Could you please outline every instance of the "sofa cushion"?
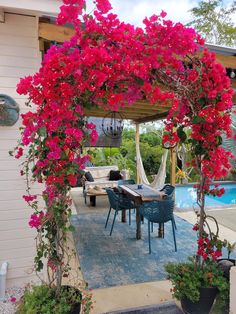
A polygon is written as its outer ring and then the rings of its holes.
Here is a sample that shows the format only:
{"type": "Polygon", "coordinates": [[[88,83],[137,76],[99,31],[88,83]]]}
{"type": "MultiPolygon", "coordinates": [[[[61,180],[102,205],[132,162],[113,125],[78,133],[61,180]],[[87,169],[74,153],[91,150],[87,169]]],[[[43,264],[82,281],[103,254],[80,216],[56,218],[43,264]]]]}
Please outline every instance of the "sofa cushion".
{"type": "Polygon", "coordinates": [[[92,182],[94,182],[94,179],[91,173],[89,171],[85,173],[85,177],[87,181],[92,182]]]}
{"type": "Polygon", "coordinates": [[[89,171],[92,175],[95,181],[98,179],[109,180],[109,176],[110,170],[118,170],[118,167],[116,166],[99,166],[95,167],[87,167],[86,166],[85,171],[89,171]]]}
{"type": "Polygon", "coordinates": [[[110,170],[109,179],[111,181],[119,180],[123,178],[122,177],[119,170],[110,170]]]}
{"type": "Polygon", "coordinates": [[[109,180],[105,181],[96,180],[93,182],[86,181],[85,184],[85,190],[88,191],[88,189],[93,188],[97,185],[98,185],[103,188],[108,188],[108,187],[110,188],[117,187],[118,183],[118,181],[107,181],[109,180]]]}

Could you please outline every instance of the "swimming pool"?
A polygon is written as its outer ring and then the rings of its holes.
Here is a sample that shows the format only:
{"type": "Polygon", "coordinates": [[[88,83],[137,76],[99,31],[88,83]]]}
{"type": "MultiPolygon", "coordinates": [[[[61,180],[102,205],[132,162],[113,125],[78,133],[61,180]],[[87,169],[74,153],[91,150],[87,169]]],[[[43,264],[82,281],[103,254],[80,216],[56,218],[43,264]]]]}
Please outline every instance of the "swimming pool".
{"type": "MultiPolygon", "coordinates": [[[[225,195],[224,193],[221,197],[206,196],[206,207],[211,208],[216,207],[220,207],[228,205],[236,205],[236,183],[229,184],[225,183],[221,184],[220,183],[220,187],[224,187],[225,191],[225,195]]],[[[179,208],[193,208],[193,207],[196,202],[196,190],[190,185],[188,186],[177,186],[176,189],[176,207],[179,208]]]]}

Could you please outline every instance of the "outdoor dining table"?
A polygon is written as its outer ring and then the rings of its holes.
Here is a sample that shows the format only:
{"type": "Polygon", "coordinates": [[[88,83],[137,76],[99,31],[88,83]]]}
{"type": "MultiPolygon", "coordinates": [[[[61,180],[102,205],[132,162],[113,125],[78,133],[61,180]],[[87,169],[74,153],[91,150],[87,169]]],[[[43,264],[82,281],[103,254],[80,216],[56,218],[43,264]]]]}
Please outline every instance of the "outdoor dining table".
{"type": "MultiPolygon", "coordinates": [[[[144,202],[149,202],[155,200],[162,200],[165,193],[163,192],[158,191],[146,185],[142,184],[143,185],[136,184],[133,184],[129,185],[121,185],[120,188],[121,188],[123,193],[133,200],[136,208],[136,238],[137,240],[141,239],[141,224],[139,220],[139,206],[144,202]]],[[[159,224],[158,235],[158,237],[163,237],[163,228],[162,224],[159,224]]]]}

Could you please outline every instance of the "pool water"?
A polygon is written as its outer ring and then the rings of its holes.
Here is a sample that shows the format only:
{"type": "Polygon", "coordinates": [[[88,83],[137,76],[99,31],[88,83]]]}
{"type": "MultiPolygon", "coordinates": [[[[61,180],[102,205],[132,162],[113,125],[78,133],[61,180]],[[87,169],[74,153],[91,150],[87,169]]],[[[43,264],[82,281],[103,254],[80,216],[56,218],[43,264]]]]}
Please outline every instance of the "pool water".
{"type": "MultiPolygon", "coordinates": [[[[236,205],[236,183],[234,184],[228,184],[224,183],[226,184],[220,184],[219,188],[223,187],[225,190],[225,195],[224,193],[221,197],[207,196],[206,197],[206,207],[219,207],[229,205],[236,205]]],[[[196,190],[191,186],[177,186],[176,189],[176,207],[179,208],[190,208],[197,207],[193,204],[196,204],[196,190]]]]}

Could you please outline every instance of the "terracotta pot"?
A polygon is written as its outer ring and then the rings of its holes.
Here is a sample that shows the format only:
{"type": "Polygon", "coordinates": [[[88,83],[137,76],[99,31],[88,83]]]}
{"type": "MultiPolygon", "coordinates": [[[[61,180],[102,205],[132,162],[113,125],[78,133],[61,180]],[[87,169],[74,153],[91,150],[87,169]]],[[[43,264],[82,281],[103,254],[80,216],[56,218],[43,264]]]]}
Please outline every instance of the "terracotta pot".
{"type": "Polygon", "coordinates": [[[206,314],[210,313],[210,311],[216,297],[218,291],[216,287],[211,287],[207,288],[200,288],[200,297],[199,301],[195,302],[190,301],[189,299],[185,298],[182,299],[181,302],[182,309],[185,314],[206,314]]]}

